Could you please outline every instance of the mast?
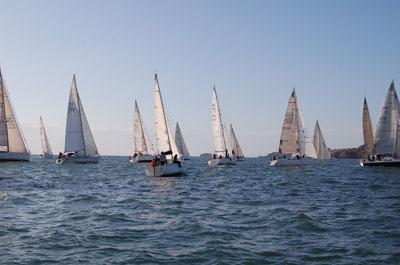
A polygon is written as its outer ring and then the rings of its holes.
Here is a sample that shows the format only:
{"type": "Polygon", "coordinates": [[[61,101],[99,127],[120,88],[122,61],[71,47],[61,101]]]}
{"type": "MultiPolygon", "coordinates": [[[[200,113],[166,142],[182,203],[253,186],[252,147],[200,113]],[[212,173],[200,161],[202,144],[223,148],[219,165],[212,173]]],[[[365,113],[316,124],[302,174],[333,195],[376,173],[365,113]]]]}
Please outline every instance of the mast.
{"type": "Polygon", "coordinates": [[[77,87],[75,74],[74,73],[73,78],[74,86],[76,91],[77,101],[78,105],[79,115],[80,120],[82,137],[83,141],[84,153],[86,156],[86,143],[83,130],[82,114],[81,109],[81,102],[77,87]]]}
{"type": "Polygon", "coordinates": [[[161,105],[162,112],[165,126],[167,132],[167,136],[168,142],[169,150],[166,151],[172,151],[171,142],[168,127],[167,118],[166,118],[164,106],[163,101],[161,94],[157,73],[155,75],[156,89],[156,93],[159,93],[161,105]]]}
{"type": "Polygon", "coordinates": [[[222,150],[220,151],[226,152],[227,148],[226,147],[225,133],[223,124],[222,119],[222,117],[220,109],[219,101],[215,86],[214,84],[214,91],[216,99],[217,108],[219,121],[220,121],[220,126],[221,134],[223,141],[224,150],[222,150]]]}
{"type": "Polygon", "coordinates": [[[0,127],[0,130],[4,130],[5,131],[1,131],[2,134],[4,134],[4,140],[6,143],[6,148],[5,152],[9,152],[10,149],[9,144],[8,128],[6,116],[5,99],[5,88],[4,81],[2,76],[1,67],[0,70],[0,79],[1,101],[2,103],[0,107],[1,107],[1,111],[0,122],[4,124],[0,124],[0,126],[3,126],[4,126],[4,129],[3,129],[0,127]]]}

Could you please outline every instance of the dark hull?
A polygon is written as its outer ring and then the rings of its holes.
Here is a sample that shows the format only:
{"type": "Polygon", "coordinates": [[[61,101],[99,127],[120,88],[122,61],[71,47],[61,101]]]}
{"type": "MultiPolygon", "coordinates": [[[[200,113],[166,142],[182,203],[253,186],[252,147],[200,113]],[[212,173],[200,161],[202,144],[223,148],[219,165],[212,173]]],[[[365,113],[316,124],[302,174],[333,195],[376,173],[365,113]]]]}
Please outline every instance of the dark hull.
{"type": "Polygon", "coordinates": [[[395,160],[397,161],[362,161],[360,164],[365,167],[400,167],[400,160],[395,160]]]}

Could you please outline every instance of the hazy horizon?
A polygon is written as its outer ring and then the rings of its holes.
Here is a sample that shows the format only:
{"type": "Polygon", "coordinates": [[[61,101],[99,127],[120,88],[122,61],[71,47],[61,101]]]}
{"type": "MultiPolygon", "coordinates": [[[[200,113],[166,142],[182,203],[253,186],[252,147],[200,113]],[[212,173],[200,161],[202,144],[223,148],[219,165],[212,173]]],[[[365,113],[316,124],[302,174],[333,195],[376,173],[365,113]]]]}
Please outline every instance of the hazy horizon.
{"type": "Polygon", "coordinates": [[[294,86],[309,129],[312,134],[317,118],[329,148],[356,147],[363,143],[362,128],[362,113],[363,99],[366,94],[374,127],[382,102],[392,79],[399,88],[400,57],[399,36],[396,26],[400,24],[398,13],[400,1],[185,1],[178,0],[160,1],[41,1],[2,1],[0,56],[0,66],[17,116],[32,153],[41,153],[38,116],[42,115],[53,152],[57,153],[63,149],[68,98],[72,75],[76,74],[79,93],[100,154],[105,155],[130,155],[133,151],[133,105],[136,98],[148,131],[153,137],[153,104],[154,72],[158,73],[162,93],[172,128],[178,120],[190,154],[212,153],[211,110],[212,87],[216,85],[221,104],[225,124],[232,123],[245,155],[258,156],[277,151],[283,119],[289,97],[294,86]]]}

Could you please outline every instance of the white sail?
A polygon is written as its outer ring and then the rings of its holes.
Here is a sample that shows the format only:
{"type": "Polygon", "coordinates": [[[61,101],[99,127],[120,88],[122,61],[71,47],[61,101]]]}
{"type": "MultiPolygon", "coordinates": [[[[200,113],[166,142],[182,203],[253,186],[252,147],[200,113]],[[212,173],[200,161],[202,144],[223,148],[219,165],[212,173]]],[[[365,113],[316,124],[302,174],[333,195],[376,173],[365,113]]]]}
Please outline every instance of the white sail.
{"type": "Polygon", "coordinates": [[[299,140],[299,134],[298,117],[297,98],[294,89],[290,97],[284,119],[284,123],[283,123],[281,135],[279,148],[279,152],[283,154],[292,154],[300,152],[300,148],[298,138],[299,140]]]}
{"type": "Polygon", "coordinates": [[[399,100],[395,89],[394,82],[392,82],[388,91],[385,97],[384,102],[381,109],[376,130],[374,141],[373,154],[392,155],[395,151],[395,145],[397,138],[397,131],[399,115],[399,100]]]}
{"type": "Polygon", "coordinates": [[[8,92],[7,90],[0,69],[0,152],[21,153],[30,154],[29,150],[27,146],[13,109],[8,92]]]}
{"type": "Polygon", "coordinates": [[[40,117],[40,135],[42,147],[44,157],[45,156],[52,156],[53,154],[52,150],[51,149],[47,135],[45,129],[43,122],[42,117],[40,117]]]}
{"type": "Polygon", "coordinates": [[[213,89],[212,106],[212,127],[214,142],[214,152],[216,155],[220,155],[225,156],[227,149],[226,141],[225,132],[223,124],[221,111],[219,101],[216,90],[215,85],[213,89]]]}
{"type": "Polygon", "coordinates": [[[173,136],[165,110],[162,98],[159,84],[157,74],[155,74],[155,124],[157,149],[160,152],[172,151],[173,154],[179,154],[177,146],[173,136]]]}
{"type": "Polygon", "coordinates": [[[363,113],[363,129],[364,145],[364,149],[367,154],[369,154],[372,152],[373,146],[373,138],[374,138],[373,134],[373,130],[369,112],[369,110],[366,98],[364,96],[363,113]]]}
{"type": "Polygon", "coordinates": [[[232,153],[232,155],[234,151],[234,155],[238,157],[244,157],[244,155],[241,148],[235,133],[233,127],[231,123],[230,125],[230,142],[232,153]]]}
{"type": "Polygon", "coordinates": [[[86,156],[98,155],[98,151],[92,134],[80,99],[79,94],[77,88],[75,74],[73,77],[70,93],[68,108],[66,131],[65,140],[65,152],[76,152],[82,154],[86,156]]]}
{"type": "Polygon", "coordinates": [[[314,140],[313,142],[317,156],[318,159],[330,159],[331,157],[321,130],[319,124],[319,122],[317,121],[315,126],[314,133],[314,140]]]}
{"type": "Polygon", "coordinates": [[[138,106],[137,102],[135,99],[134,120],[134,135],[135,153],[148,154],[154,154],[153,148],[144,125],[138,106]]]}
{"type": "Polygon", "coordinates": [[[311,136],[306,125],[304,117],[298,103],[297,104],[298,108],[297,110],[298,114],[299,128],[299,138],[300,154],[312,158],[317,158],[317,156],[313,143],[311,136]]]}
{"type": "Polygon", "coordinates": [[[176,124],[175,135],[175,139],[178,149],[180,155],[188,159],[190,156],[189,152],[186,145],[182,134],[179,125],[179,123],[176,124]]]}

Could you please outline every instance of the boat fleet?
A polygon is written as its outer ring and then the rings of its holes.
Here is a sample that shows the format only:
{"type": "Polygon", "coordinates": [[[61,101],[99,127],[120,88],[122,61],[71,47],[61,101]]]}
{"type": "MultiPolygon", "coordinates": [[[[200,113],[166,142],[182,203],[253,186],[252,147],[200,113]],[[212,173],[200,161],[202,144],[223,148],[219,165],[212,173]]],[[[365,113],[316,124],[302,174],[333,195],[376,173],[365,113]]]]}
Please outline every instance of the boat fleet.
{"type": "MultiPolygon", "coordinates": [[[[191,158],[178,121],[173,132],[166,111],[157,74],[155,74],[154,105],[155,147],[150,139],[141,115],[137,101],[135,100],[133,113],[134,119],[134,155],[129,157],[129,161],[133,163],[145,163],[145,175],[153,177],[158,177],[182,175],[185,171],[185,161],[191,158]]],[[[294,88],[289,99],[283,122],[278,151],[268,163],[272,166],[291,166],[312,165],[331,158],[330,152],[325,141],[319,122],[316,121],[313,138],[309,131],[294,88]]],[[[360,162],[360,166],[400,166],[400,110],[400,105],[393,80],[384,99],[374,135],[366,98],[363,105],[363,129],[365,157],[360,162]]],[[[88,122],[78,90],[75,74],[72,79],[68,104],[65,134],[65,143],[63,152],[59,153],[55,162],[59,165],[70,163],[99,163],[100,156],[88,122]]],[[[29,161],[31,155],[13,109],[8,91],[0,69],[0,161],[29,161]]],[[[233,166],[245,158],[232,124],[227,127],[224,122],[219,98],[214,85],[211,102],[211,121],[213,140],[213,152],[208,161],[208,166],[233,166]]],[[[53,158],[53,153],[46,132],[42,116],[39,120],[40,137],[43,151],[41,158],[53,158]]]]}

